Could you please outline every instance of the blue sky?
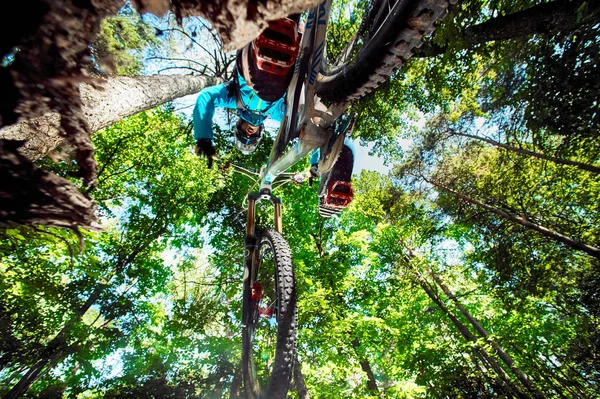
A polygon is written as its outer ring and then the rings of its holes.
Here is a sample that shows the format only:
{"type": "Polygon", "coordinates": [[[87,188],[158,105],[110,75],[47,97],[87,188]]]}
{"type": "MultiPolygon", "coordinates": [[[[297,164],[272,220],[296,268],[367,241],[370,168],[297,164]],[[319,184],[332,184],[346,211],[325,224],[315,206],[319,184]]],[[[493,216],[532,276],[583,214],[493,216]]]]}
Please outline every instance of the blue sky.
{"type": "Polygon", "coordinates": [[[376,171],[383,174],[387,174],[391,168],[383,164],[383,159],[378,157],[369,155],[369,150],[372,145],[369,145],[369,147],[364,147],[359,144],[358,140],[354,141],[355,162],[353,174],[360,174],[363,169],[372,170],[376,171]]]}

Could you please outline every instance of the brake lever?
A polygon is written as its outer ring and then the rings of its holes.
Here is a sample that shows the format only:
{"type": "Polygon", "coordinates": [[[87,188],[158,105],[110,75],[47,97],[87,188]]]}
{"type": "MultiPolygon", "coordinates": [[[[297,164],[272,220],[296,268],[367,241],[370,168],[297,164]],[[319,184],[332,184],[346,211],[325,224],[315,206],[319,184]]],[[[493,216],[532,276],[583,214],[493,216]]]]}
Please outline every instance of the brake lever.
{"type": "Polygon", "coordinates": [[[292,182],[299,185],[304,183],[305,179],[305,176],[300,172],[295,172],[292,178],[291,177],[292,182]]]}
{"type": "Polygon", "coordinates": [[[220,165],[218,166],[221,171],[226,171],[230,169],[231,163],[228,159],[226,162],[218,164],[220,165]]]}
{"type": "Polygon", "coordinates": [[[295,172],[293,176],[291,177],[291,181],[296,184],[302,184],[306,181],[308,180],[310,186],[311,184],[311,176],[309,171],[303,171],[299,172],[295,172]]]}

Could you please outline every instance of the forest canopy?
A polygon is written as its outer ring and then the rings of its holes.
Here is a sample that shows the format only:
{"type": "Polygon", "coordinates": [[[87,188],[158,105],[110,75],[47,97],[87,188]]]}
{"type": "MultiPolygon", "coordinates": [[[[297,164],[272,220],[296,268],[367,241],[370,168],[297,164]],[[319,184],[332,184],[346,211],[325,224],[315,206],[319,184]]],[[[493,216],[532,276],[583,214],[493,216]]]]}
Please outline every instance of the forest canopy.
{"type": "MultiPolygon", "coordinates": [[[[588,1],[467,1],[455,3],[410,59],[380,88],[350,105],[359,116],[352,138],[371,147],[391,169],[386,175],[366,168],[353,176],[354,201],[338,216],[326,220],[318,215],[317,186],[287,184],[275,192],[283,201],[283,233],[291,245],[298,290],[298,327],[297,364],[290,394],[292,398],[592,398],[600,396],[600,79],[600,4],[588,1]]],[[[61,178],[77,190],[66,193],[86,200],[72,211],[93,217],[99,229],[37,223],[3,223],[0,237],[0,397],[75,398],[241,398],[241,310],[244,234],[243,201],[253,182],[230,170],[210,169],[194,154],[189,103],[178,99],[231,76],[236,53],[223,48],[223,39],[206,18],[144,15],[129,3],[103,19],[89,45],[89,78],[129,85],[132,114],[96,130],[90,137],[95,181],[92,185],[81,175],[81,160],[68,144],[54,148],[31,164],[34,173],[61,178]],[[135,97],[133,93],[146,92],[157,104],[135,97]],[[193,74],[175,90],[172,81],[193,74]],[[172,90],[170,100],[151,94],[172,90]],[[150,81],[162,84],[152,91],[150,81]]],[[[258,168],[266,161],[276,130],[270,127],[258,151],[245,157],[234,148],[230,115],[222,112],[215,124],[215,145],[221,157],[258,168]]],[[[346,0],[335,1],[328,45],[332,50],[347,38],[346,0]]],[[[15,156],[3,157],[3,186],[17,178],[15,156]]],[[[2,77],[19,64],[19,53],[5,50],[2,77]]],[[[15,141],[1,140],[2,154],[17,154],[15,141]]],[[[3,203],[2,217],[9,218],[20,199],[3,203]]],[[[90,111],[102,103],[84,99],[81,108],[90,111]]],[[[105,102],[115,105],[120,99],[104,89],[105,102]]],[[[294,167],[299,171],[310,168],[308,159],[294,167]]]]}

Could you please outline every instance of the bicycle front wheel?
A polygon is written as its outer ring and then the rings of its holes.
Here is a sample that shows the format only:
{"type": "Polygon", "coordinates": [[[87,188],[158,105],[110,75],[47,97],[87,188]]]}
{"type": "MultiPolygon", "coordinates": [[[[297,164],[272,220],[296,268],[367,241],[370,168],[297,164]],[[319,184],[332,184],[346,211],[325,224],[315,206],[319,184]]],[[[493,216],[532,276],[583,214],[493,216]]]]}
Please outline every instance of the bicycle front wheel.
{"type": "Polygon", "coordinates": [[[327,53],[323,60],[320,73],[317,78],[319,83],[317,92],[323,100],[330,102],[342,102],[360,98],[373,90],[388,79],[412,54],[413,49],[421,45],[424,36],[433,33],[435,22],[446,15],[450,0],[377,0],[356,2],[355,5],[364,5],[364,8],[348,11],[349,3],[345,0],[334,0],[327,35],[327,53]],[[341,8],[341,12],[336,12],[336,8],[341,8]]]}
{"type": "Polygon", "coordinates": [[[246,398],[251,399],[265,398],[274,399],[285,399],[289,388],[295,351],[297,323],[296,294],[294,273],[289,245],[280,233],[269,230],[259,234],[251,265],[246,265],[246,273],[244,281],[243,317],[242,340],[243,347],[242,366],[246,398]]]}

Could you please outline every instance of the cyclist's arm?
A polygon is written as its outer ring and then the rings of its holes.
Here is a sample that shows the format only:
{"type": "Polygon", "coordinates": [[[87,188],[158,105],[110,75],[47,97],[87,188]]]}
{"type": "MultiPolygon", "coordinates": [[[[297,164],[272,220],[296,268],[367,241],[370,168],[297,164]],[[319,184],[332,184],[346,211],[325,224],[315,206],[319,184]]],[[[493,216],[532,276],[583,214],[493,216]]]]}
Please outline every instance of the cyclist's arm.
{"type": "Polygon", "coordinates": [[[209,87],[202,90],[198,95],[193,112],[194,140],[205,139],[213,140],[213,134],[212,121],[216,108],[228,108],[235,109],[236,105],[235,96],[230,96],[226,84],[220,84],[218,85],[209,87]]]}
{"type": "Polygon", "coordinates": [[[310,165],[316,165],[319,163],[320,149],[318,148],[312,152],[310,159],[310,165]]]}
{"type": "Polygon", "coordinates": [[[268,115],[274,120],[278,122],[282,121],[285,115],[286,109],[286,105],[285,96],[284,96],[275,103],[267,112],[268,115]]]}

